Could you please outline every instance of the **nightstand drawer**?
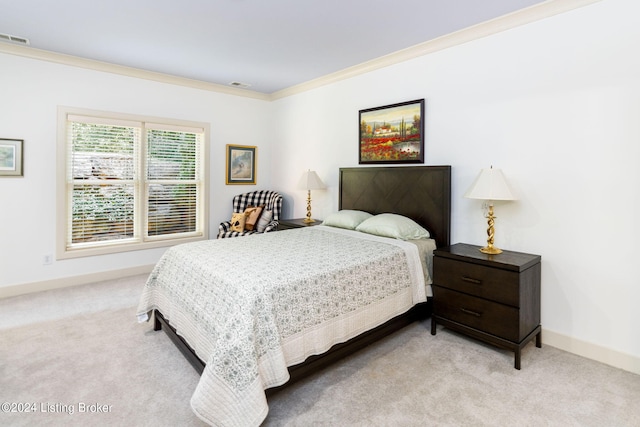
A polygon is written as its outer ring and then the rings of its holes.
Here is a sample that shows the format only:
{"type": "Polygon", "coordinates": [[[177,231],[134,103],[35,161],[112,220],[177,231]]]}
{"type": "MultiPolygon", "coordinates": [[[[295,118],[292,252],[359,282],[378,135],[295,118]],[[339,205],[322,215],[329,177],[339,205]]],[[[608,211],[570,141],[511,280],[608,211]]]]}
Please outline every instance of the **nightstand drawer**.
{"type": "Polygon", "coordinates": [[[500,347],[514,351],[515,357],[514,368],[520,369],[521,349],[535,338],[537,348],[541,346],[540,302],[541,268],[541,256],[519,252],[505,251],[497,255],[484,254],[479,246],[460,243],[434,250],[433,265],[433,315],[431,323],[431,334],[436,336],[436,329],[438,324],[500,347]]]}
{"type": "Polygon", "coordinates": [[[519,342],[519,310],[509,306],[479,298],[438,286],[434,286],[434,314],[450,320],[514,342],[519,342]]]}
{"type": "Polygon", "coordinates": [[[519,274],[515,272],[435,256],[434,261],[434,276],[433,281],[435,285],[455,290],[513,306],[519,308],[519,274]]]}

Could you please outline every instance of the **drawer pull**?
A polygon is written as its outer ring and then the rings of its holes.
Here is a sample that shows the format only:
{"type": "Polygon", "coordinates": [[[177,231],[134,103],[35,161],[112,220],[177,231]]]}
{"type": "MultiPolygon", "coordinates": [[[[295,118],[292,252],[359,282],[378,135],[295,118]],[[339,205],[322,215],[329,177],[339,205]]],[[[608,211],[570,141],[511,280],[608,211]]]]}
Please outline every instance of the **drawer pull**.
{"type": "Polygon", "coordinates": [[[481,313],[480,313],[470,310],[463,308],[459,309],[464,313],[469,314],[477,317],[481,317],[481,313]]]}
{"type": "Polygon", "coordinates": [[[464,281],[479,285],[483,282],[482,281],[478,279],[471,278],[469,277],[463,276],[462,279],[464,281]]]}

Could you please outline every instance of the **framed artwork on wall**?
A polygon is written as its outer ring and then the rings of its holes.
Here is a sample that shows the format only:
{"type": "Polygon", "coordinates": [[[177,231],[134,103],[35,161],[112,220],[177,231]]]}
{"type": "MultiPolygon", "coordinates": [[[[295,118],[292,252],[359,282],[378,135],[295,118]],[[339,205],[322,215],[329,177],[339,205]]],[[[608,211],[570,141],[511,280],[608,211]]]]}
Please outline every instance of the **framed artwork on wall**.
{"type": "Polygon", "coordinates": [[[424,99],[367,109],[359,111],[359,164],[368,164],[419,163],[424,163],[424,99]]]}
{"type": "Polygon", "coordinates": [[[226,185],[239,184],[243,184],[247,185],[256,184],[256,154],[257,146],[228,145],[226,147],[227,151],[226,158],[226,185]]]}
{"type": "Polygon", "coordinates": [[[11,139],[6,139],[0,138],[0,176],[23,176],[23,140],[11,139]]]}

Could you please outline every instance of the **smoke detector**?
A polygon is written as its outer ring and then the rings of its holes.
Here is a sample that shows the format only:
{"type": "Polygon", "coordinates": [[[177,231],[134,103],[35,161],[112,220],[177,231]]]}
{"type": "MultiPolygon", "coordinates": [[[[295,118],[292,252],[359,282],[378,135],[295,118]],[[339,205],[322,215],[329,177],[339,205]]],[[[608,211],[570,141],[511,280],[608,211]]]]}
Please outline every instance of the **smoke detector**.
{"type": "Polygon", "coordinates": [[[13,42],[19,44],[26,45],[30,45],[29,39],[22,37],[7,34],[1,33],[0,34],[0,40],[3,41],[13,42]]]}

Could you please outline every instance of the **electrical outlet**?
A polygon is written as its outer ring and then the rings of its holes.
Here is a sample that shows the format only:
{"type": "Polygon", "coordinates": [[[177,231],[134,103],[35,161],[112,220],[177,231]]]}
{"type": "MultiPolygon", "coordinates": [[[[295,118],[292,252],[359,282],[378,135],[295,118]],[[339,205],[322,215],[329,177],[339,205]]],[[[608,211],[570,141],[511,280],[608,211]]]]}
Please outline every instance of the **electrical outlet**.
{"type": "Polygon", "coordinates": [[[43,257],[43,265],[48,265],[52,264],[52,254],[45,254],[43,257]]]}

